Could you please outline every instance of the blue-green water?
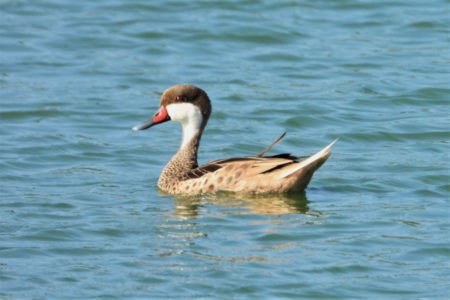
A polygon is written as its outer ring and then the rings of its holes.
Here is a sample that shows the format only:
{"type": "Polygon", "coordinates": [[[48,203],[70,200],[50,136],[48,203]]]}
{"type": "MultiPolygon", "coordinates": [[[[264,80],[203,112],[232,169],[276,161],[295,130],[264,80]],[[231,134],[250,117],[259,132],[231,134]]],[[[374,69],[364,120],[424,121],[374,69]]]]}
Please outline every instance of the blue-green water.
{"type": "Polygon", "coordinates": [[[449,1],[440,1],[174,1],[0,1],[0,299],[120,298],[243,299],[303,298],[308,299],[445,299],[450,297],[449,168],[449,1]],[[186,198],[159,194],[155,184],[160,172],[180,143],[180,127],[169,123],[133,135],[131,127],[150,116],[158,106],[160,92],[177,83],[194,83],[209,92],[214,110],[200,147],[199,163],[230,156],[257,154],[286,130],[289,135],[269,153],[311,154],[339,136],[331,158],[316,174],[305,193],[286,196],[247,198],[223,193],[186,198]]]}

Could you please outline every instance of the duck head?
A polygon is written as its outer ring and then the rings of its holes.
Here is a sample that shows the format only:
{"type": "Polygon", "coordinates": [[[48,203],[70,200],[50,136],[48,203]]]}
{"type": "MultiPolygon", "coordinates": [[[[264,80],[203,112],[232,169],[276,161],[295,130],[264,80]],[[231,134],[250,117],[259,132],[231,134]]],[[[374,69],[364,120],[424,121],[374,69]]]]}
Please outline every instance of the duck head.
{"type": "Polygon", "coordinates": [[[166,90],[161,97],[160,102],[160,107],[152,117],[138,125],[135,126],[131,129],[134,131],[145,130],[155,125],[163,123],[167,121],[174,121],[179,123],[182,125],[183,133],[182,147],[196,134],[203,131],[206,124],[211,113],[211,103],[209,98],[205,91],[195,86],[184,84],[174,86],[166,90]]]}

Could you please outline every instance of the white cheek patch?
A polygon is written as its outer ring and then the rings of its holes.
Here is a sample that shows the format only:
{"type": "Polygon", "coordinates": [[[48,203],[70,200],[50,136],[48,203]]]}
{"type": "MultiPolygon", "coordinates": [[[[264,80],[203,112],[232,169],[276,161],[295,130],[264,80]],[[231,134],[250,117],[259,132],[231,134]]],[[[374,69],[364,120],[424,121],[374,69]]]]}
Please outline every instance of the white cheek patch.
{"type": "Polygon", "coordinates": [[[193,136],[199,132],[202,122],[203,118],[200,109],[196,106],[190,103],[171,103],[166,108],[171,120],[179,123],[182,125],[183,133],[181,148],[182,148],[191,140],[193,136]]]}

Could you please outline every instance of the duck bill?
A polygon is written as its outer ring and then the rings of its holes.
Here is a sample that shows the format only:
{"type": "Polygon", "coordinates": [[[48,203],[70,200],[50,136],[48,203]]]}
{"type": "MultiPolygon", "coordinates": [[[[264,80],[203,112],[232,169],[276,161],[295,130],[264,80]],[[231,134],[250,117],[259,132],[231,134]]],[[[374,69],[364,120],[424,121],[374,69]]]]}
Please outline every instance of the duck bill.
{"type": "Polygon", "coordinates": [[[164,106],[161,106],[159,110],[156,112],[154,116],[145,121],[140,124],[137,125],[132,128],[133,131],[144,130],[149,128],[157,124],[159,124],[170,120],[170,118],[166,109],[164,106]]]}

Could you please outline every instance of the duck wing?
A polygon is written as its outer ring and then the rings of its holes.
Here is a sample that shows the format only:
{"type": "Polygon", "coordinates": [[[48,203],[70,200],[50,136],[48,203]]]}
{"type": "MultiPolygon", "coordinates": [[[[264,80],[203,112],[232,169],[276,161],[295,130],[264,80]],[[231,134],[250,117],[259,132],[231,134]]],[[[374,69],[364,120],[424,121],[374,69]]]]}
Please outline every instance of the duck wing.
{"type": "Polygon", "coordinates": [[[232,166],[247,166],[250,164],[254,172],[250,172],[253,174],[260,172],[262,173],[277,169],[281,166],[294,162],[301,157],[291,155],[290,153],[285,153],[268,156],[262,156],[285,137],[286,133],[285,131],[276,141],[255,156],[236,157],[221,159],[206,163],[191,170],[185,175],[187,179],[199,178],[207,174],[215,172],[223,167],[232,166]]]}

